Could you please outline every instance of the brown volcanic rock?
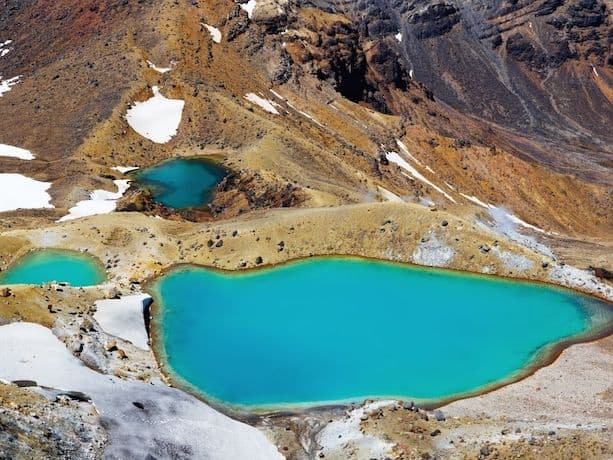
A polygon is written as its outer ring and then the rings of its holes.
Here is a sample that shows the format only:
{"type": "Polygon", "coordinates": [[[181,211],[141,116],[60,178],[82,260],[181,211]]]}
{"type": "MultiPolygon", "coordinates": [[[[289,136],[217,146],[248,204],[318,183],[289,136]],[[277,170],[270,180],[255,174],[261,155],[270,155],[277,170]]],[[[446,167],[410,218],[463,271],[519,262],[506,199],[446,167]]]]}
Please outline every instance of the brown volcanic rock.
{"type": "Polygon", "coordinates": [[[307,195],[295,184],[268,177],[264,178],[261,174],[245,171],[231,172],[219,185],[216,193],[211,204],[211,209],[217,214],[227,218],[232,217],[253,209],[296,207],[302,204],[307,199],[307,195]]]}
{"type": "MultiPolygon", "coordinates": [[[[387,2],[375,1],[345,2],[341,0],[317,1],[331,12],[343,12],[361,33],[360,40],[374,46],[381,42],[394,43],[390,38],[399,31],[404,35],[398,53],[382,53],[388,61],[398,61],[398,70],[411,69],[414,77],[433,91],[434,96],[461,111],[500,125],[522,135],[537,136],[540,143],[548,145],[543,151],[528,151],[527,156],[563,171],[573,167],[575,174],[594,180],[610,183],[610,178],[602,164],[613,155],[610,125],[613,118],[611,65],[613,58],[608,42],[609,14],[607,3],[600,0],[490,1],[479,0],[438,2],[423,0],[387,2]],[[370,24],[385,24],[375,28],[370,24]]],[[[373,78],[367,81],[382,94],[387,93],[378,86],[384,82],[373,78]]],[[[378,110],[390,107],[389,101],[385,105],[369,102],[378,110]]]]}

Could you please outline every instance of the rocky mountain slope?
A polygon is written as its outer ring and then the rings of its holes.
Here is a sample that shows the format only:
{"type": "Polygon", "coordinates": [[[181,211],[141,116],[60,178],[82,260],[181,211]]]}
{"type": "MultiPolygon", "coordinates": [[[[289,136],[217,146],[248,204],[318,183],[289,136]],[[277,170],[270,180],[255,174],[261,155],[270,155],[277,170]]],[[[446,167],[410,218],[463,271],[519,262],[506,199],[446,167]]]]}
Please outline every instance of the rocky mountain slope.
{"type": "Polygon", "coordinates": [[[534,137],[554,151],[527,149],[522,153],[562,171],[608,182],[606,166],[610,160],[611,131],[609,125],[613,113],[610,105],[611,63],[609,10],[605,2],[596,0],[574,1],[551,0],[537,1],[419,1],[346,1],[312,2],[328,11],[342,12],[348,16],[367,49],[369,67],[378,69],[385,77],[361,86],[361,95],[340,85],[339,90],[350,98],[368,99],[374,83],[391,84],[403,90],[403,73],[426,85],[438,99],[463,112],[517,133],[534,137]]]}

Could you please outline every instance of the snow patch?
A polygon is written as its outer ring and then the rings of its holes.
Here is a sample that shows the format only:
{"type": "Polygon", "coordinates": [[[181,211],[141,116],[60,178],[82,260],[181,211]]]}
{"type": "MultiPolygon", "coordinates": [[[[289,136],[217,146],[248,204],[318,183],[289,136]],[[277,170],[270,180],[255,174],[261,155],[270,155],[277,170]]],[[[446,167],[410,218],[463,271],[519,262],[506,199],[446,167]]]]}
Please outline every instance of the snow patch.
{"type": "Polygon", "coordinates": [[[243,10],[247,12],[249,20],[250,18],[251,20],[253,13],[253,12],[257,5],[257,1],[255,0],[250,0],[246,3],[240,3],[239,5],[243,10]]]}
{"type": "Polygon", "coordinates": [[[12,173],[0,173],[0,212],[22,209],[54,208],[50,202],[52,197],[46,191],[51,187],[51,183],[38,181],[20,174],[12,173]]]}
{"type": "Polygon", "coordinates": [[[378,189],[380,193],[387,201],[394,202],[404,202],[404,200],[392,192],[378,185],[378,189]]]}
{"type": "Polygon", "coordinates": [[[208,31],[212,39],[215,43],[221,43],[222,36],[221,31],[217,28],[207,24],[203,23],[201,23],[208,31]]]}
{"type": "Polygon", "coordinates": [[[395,37],[398,42],[402,42],[402,33],[398,32],[395,36],[395,37]]]}
{"type": "Polygon", "coordinates": [[[157,72],[162,74],[168,72],[173,69],[170,67],[159,67],[157,66],[152,62],[148,60],[146,61],[148,65],[148,66],[157,72]]]}
{"type": "Polygon", "coordinates": [[[386,152],[386,158],[390,161],[396,164],[408,172],[410,176],[425,183],[429,185],[440,193],[448,199],[454,203],[456,203],[456,200],[438,186],[434,184],[426,178],[405,160],[396,152],[386,152]]]}
{"type": "Polygon", "coordinates": [[[267,112],[274,114],[279,115],[279,113],[275,106],[276,104],[272,101],[268,99],[263,98],[254,93],[247,93],[244,97],[249,101],[257,105],[267,112]]]}
{"type": "Polygon", "coordinates": [[[411,154],[408,148],[403,142],[398,139],[396,139],[396,143],[397,145],[400,149],[403,154],[407,156],[413,161],[419,165],[423,164],[416,158],[411,154]]]}
{"type": "Polygon", "coordinates": [[[131,171],[139,169],[139,167],[129,167],[117,166],[110,168],[124,174],[125,174],[131,171]]]}
{"type": "Polygon", "coordinates": [[[24,160],[31,160],[36,157],[29,151],[24,149],[9,145],[4,144],[0,144],[0,156],[8,157],[12,157],[24,160]]]}
{"type": "Polygon", "coordinates": [[[140,135],[156,143],[166,143],[176,135],[181,119],[184,101],[176,99],[168,99],[161,94],[157,86],[153,86],[152,89],[154,96],[143,102],[135,102],[128,110],[125,117],[129,125],[140,135]]]}
{"type": "Polygon", "coordinates": [[[1,43],[0,44],[0,57],[3,57],[11,51],[11,48],[8,48],[8,46],[11,42],[12,44],[12,40],[7,40],[1,43]]]}
{"type": "Polygon", "coordinates": [[[315,118],[311,115],[303,111],[298,110],[299,113],[303,116],[312,121],[321,127],[324,128],[324,126],[315,118]]]}
{"type": "Polygon", "coordinates": [[[462,193],[459,194],[463,196],[463,197],[469,201],[470,201],[479,206],[486,208],[490,208],[491,205],[488,204],[484,202],[473,196],[470,196],[466,194],[462,193]]]}
{"type": "Polygon", "coordinates": [[[11,381],[24,379],[36,381],[38,385],[69,391],[80,391],[91,398],[108,431],[110,441],[104,452],[104,458],[172,458],[177,456],[177,452],[188,452],[190,458],[213,458],[221,460],[250,459],[255,460],[282,459],[281,455],[262,433],[252,427],[225,416],[193,397],[176,389],[157,384],[148,384],[138,381],[126,382],[114,376],[100,374],[87,367],[67,350],[66,346],[48,329],[35,323],[13,323],[0,327],[0,341],[2,348],[0,355],[0,378],[11,381]],[[138,402],[141,409],[133,402],[138,402]]]}
{"type": "Polygon", "coordinates": [[[599,74],[595,66],[592,66],[593,73],[594,73],[596,77],[599,77],[599,74]]]}
{"type": "Polygon", "coordinates": [[[449,246],[435,234],[429,233],[426,237],[422,239],[414,251],[411,257],[412,262],[422,265],[437,267],[445,267],[449,265],[455,256],[455,250],[449,246]]]}
{"type": "MultiPolygon", "coordinates": [[[[3,79],[3,75],[0,75],[0,98],[6,92],[10,91],[11,87],[18,83],[21,77],[22,76],[17,76],[7,79],[3,79]]],[[[6,56],[10,52],[12,48],[8,48],[8,46],[13,40],[6,40],[0,44],[0,58],[6,56]]]]}
{"type": "Polygon", "coordinates": [[[272,89],[270,89],[270,92],[275,96],[281,100],[284,101],[286,100],[283,96],[274,90],[272,89]]]}
{"type": "Polygon", "coordinates": [[[9,79],[3,80],[1,74],[0,76],[0,98],[5,93],[11,90],[12,87],[18,83],[21,77],[22,76],[17,76],[9,79]]]}
{"type": "MultiPolygon", "coordinates": [[[[540,228],[526,222],[521,219],[515,215],[507,211],[504,207],[500,206],[496,206],[491,204],[486,203],[473,196],[470,196],[463,193],[460,193],[463,197],[472,202],[476,204],[489,210],[491,215],[497,220],[499,219],[506,220],[541,233],[546,234],[558,234],[554,232],[548,232],[540,228]]],[[[452,187],[447,184],[450,188],[452,187]]]]}
{"type": "Polygon", "coordinates": [[[108,299],[95,301],[96,311],[94,318],[105,332],[130,342],[137,347],[145,350],[149,350],[148,339],[144,318],[144,314],[145,302],[152,298],[148,295],[144,294],[138,294],[121,297],[120,299],[108,299]]]}
{"type": "Polygon", "coordinates": [[[115,210],[117,200],[121,198],[125,192],[129,187],[130,180],[115,180],[114,183],[119,190],[116,192],[109,192],[105,190],[95,190],[90,193],[90,199],[79,201],[75,206],[69,209],[69,214],[59,219],[59,222],[68,221],[87,216],[110,213],[115,210]]]}
{"type": "Polygon", "coordinates": [[[387,401],[383,400],[370,403],[349,412],[344,419],[334,421],[327,424],[318,434],[316,438],[317,443],[322,447],[322,452],[326,458],[330,457],[335,458],[340,455],[346,455],[350,450],[352,453],[352,458],[383,458],[390,454],[394,444],[377,437],[365,434],[360,429],[361,417],[381,408],[397,403],[394,401],[387,401]]]}
{"type": "MultiPolygon", "coordinates": [[[[500,206],[486,205],[489,215],[493,221],[492,223],[477,221],[479,225],[505,237],[512,241],[534,250],[548,257],[554,258],[554,254],[548,246],[537,241],[534,237],[522,234],[517,231],[517,226],[519,225],[537,229],[537,227],[531,226],[507,211],[504,207],[500,206]]],[[[548,233],[540,229],[538,230],[543,233],[548,233]]]]}

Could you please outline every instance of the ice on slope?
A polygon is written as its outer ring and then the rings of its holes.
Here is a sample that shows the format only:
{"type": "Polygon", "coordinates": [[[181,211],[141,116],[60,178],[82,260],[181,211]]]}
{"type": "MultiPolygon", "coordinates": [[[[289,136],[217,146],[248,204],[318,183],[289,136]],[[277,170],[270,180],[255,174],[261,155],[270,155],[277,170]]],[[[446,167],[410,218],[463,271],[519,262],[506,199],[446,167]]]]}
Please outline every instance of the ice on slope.
{"type": "Polygon", "coordinates": [[[1,43],[0,44],[0,57],[3,57],[11,51],[11,47],[10,49],[8,46],[11,42],[12,44],[12,40],[7,40],[1,43]]]}
{"type": "Polygon", "coordinates": [[[47,191],[51,186],[51,183],[38,181],[20,174],[12,173],[0,173],[0,212],[22,209],[54,208],[50,202],[51,198],[47,191]]]}
{"type": "Polygon", "coordinates": [[[222,36],[221,31],[217,28],[213,26],[203,23],[202,24],[208,31],[212,39],[215,43],[221,43],[222,36]]]}
{"type": "Polygon", "coordinates": [[[250,0],[246,3],[240,3],[240,7],[245,11],[247,12],[249,19],[251,19],[255,8],[257,5],[257,1],[255,0],[250,0]]]}
{"type": "Polygon", "coordinates": [[[267,112],[277,115],[279,115],[279,113],[275,106],[276,104],[272,101],[268,99],[263,98],[254,93],[247,93],[244,98],[257,105],[267,112]]]}
{"type": "Polygon", "coordinates": [[[229,418],[184,392],[161,385],[152,385],[137,381],[124,381],[116,377],[98,373],[87,367],[69,352],[65,346],[49,329],[35,323],[14,323],[0,326],[0,341],[2,348],[0,355],[0,378],[8,381],[21,380],[35,380],[38,385],[69,391],[78,391],[90,396],[109,434],[109,444],[105,447],[104,458],[175,458],[179,451],[188,457],[227,460],[245,459],[258,460],[279,459],[283,458],[272,443],[257,429],[229,418]],[[142,409],[133,403],[138,402],[142,409]]]}
{"type": "Polygon", "coordinates": [[[420,173],[401,156],[396,152],[386,152],[386,158],[390,161],[396,164],[409,173],[409,175],[416,179],[429,185],[440,193],[448,199],[454,203],[456,203],[456,200],[443,190],[425,177],[420,173]]]}
{"type": "MultiPolygon", "coordinates": [[[[5,93],[9,91],[13,86],[19,82],[21,76],[17,76],[10,78],[6,79],[0,74],[0,98],[5,93]]],[[[7,47],[13,40],[6,40],[0,44],[0,58],[6,56],[12,49],[7,47]]]]}
{"type": "Polygon", "coordinates": [[[165,143],[169,141],[176,135],[181,119],[184,101],[176,99],[168,99],[161,94],[157,86],[152,86],[153,97],[143,102],[135,102],[128,110],[125,117],[129,125],[140,135],[156,143],[165,143]]]}
{"type": "Polygon", "coordinates": [[[0,144],[0,157],[4,156],[5,157],[12,157],[24,160],[31,160],[35,158],[33,154],[28,150],[9,145],[4,144],[0,144]]]}
{"type": "Polygon", "coordinates": [[[115,210],[117,200],[122,197],[125,192],[129,187],[129,180],[115,180],[114,183],[118,189],[117,193],[99,189],[90,193],[90,199],[79,201],[74,207],[70,208],[68,214],[59,219],[60,222],[76,219],[82,217],[100,214],[106,214],[115,210]]]}
{"type": "Polygon", "coordinates": [[[170,67],[160,67],[156,65],[152,62],[148,60],[147,59],[147,63],[151,69],[152,69],[159,73],[163,74],[173,69],[170,67]]]}
{"type": "Polygon", "coordinates": [[[404,202],[404,200],[403,199],[392,192],[384,188],[385,187],[377,186],[378,190],[383,198],[384,198],[388,201],[393,202],[404,202]]]}
{"type": "Polygon", "coordinates": [[[3,80],[3,78],[0,74],[0,98],[5,93],[11,90],[12,87],[19,82],[20,78],[20,76],[13,77],[9,79],[3,80]]]}
{"type": "Polygon", "coordinates": [[[139,169],[139,167],[132,167],[115,166],[115,167],[110,168],[124,174],[139,169]]]}
{"type": "Polygon", "coordinates": [[[152,297],[146,294],[137,294],[122,297],[118,299],[108,299],[95,301],[96,311],[94,318],[106,333],[121,338],[130,342],[137,347],[145,350],[149,349],[148,340],[144,318],[144,302],[152,297]]]}

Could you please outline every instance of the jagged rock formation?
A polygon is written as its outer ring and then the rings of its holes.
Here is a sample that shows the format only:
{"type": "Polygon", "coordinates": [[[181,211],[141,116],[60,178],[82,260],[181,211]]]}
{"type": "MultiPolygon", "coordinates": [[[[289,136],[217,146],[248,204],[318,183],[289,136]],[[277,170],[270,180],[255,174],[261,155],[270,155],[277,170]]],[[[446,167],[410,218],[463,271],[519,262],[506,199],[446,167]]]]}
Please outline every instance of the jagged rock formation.
{"type": "MultiPolygon", "coordinates": [[[[378,50],[373,62],[387,62],[386,72],[376,74],[379,85],[406,79],[406,68],[414,79],[426,85],[438,99],[461,111],[520,133],[537,138],[547,149],[524,148],[524,154],[555,167],[600,181],[608,181],[604,165],[611,161],[611,131],[609,125],[612,117],[610,69],[613,59],[609,44],[609,8],[602,0],[486,1],[480,0],[458,1],[388,1],[378,0],[353,2],[329,0],[298,2],[320,7],[331,13],[344,13],[361,35],[358,41],[378,50]],[[401,42],[394,46],[393,35],[402,34],[401,42]]],[[[376,109],[386,112],[390,105],[362,97],[376,109]]],[[[355,78],[354,84],[363,86],[365,93],[377,84],[370,81],[368,87],[355,78]]]]}

